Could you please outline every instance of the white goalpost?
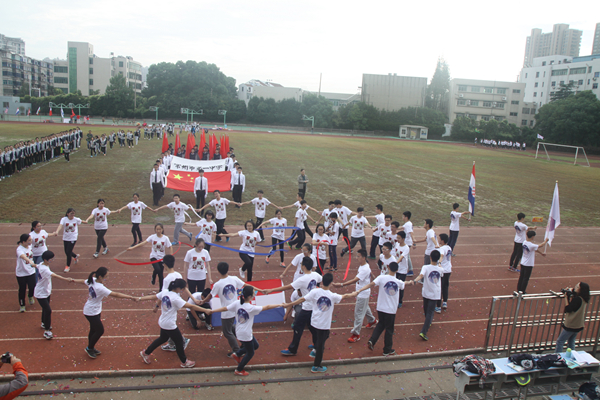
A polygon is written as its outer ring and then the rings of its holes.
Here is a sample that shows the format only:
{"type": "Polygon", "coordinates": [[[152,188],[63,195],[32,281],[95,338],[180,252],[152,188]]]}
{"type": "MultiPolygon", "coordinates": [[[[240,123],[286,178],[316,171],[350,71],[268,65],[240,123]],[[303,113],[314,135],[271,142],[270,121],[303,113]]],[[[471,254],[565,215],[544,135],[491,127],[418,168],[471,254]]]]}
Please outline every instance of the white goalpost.
{"type": "MultiPolygon", "coordinates": [[[[588,167],[590,167],[590,164],[586,154],[584,148],[579,146],[575,146],[556,144],[550,143],[538,142],[536,152],[535,158],[537,159],[539,150],[541,145],[548,161],[552,160],[551,159],[546,146],[550,146],[550,151],[553,145],[557,147],[575,149],[574,156],[574,160],[573,165],[577,165],[578,158],[581,152],[585,158],[585,163],[586,161],[588,167]]],[[[565,153],[566,156],[570,156],[570,154],[565,153]]],[[[582,164],[583,166],[587,166],[586,165],[582,164]]]]}

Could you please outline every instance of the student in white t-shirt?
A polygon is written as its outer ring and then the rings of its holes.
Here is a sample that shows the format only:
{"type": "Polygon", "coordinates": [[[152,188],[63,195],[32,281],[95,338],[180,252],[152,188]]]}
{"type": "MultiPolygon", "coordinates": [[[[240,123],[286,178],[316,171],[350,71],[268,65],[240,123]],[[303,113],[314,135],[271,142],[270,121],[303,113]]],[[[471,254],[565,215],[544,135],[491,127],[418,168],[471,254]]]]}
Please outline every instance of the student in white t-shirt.
{"type": "MultiPolygon", "coordinates": [[[[393,227],[397,230],[399,226],[398,222],[394,221],[394,225],[392,225],[392,221],[393,217],[389,214],[385,216],[383,223],[378,225],[374,230],[373,234],[378,240],[377,246],[379,249],[381,255],[383,243],[387,242],[390,235],[391,235],[391,231],[393,227]]],[[[372,259],[378,259],[374,255],[372,259]]],[[[377,254],[374,251],[373,254],[377,254]]],[[[368,257],[371,258],[371,256],[368,257]]]]}
{"type": "MultiPolygon", "coordinates": [[[[212,315],[201,312],[195,311],[191,311],[190,309],[186,309],[188,315],[186,319],[190,321],[190,323],[195,330],[199,330],[203,322],[209,332],[215,329],[212,325],[212,315]]],[[[201,302],[209,296],[211,292],[211,288],[205,288],[202,292],[198,292],[192,293],[191,297],[188,299],[188,303],[195,304],[195,301],[201,302]]],[[[203,308],[211,309],[210,303],[201,303],[203,308]]]]}
{"type": "MultiPolygon", "coordinates": [[[[198,212],[202,212],[206,208],[210,206],[214,207],[216,215],[215,221],[217,228],[215,242],[221,242],[221,234],[228,234],[224,227],[227,216],[226,208],[229,203],[241,206],[241,204],[222,197],[219,190],[215,190],[213,193],[215,198],[207,204],[201,208],[195,210],[198,212]]],[[[229,242],[229,236],[226,241],[229,242]]]]}
{"type": "MultiPolygon", "coordinates": [[[[410,247],[406,243],[405,239],[407,234],[403,231],[397,231],[397,242],[394,246],[391,253],[396,259],[399,266],[396,274],[396,278],[401,280],[401,281],[405,282],[408,272],[408,260],[410,257],[410,247]]],[[[399,294],[399,301],[398,308],[402,308],[403,300],[404,290],[401,290],[399,294]]]]}
{"type": "Polygon", "coordinates": [[[180,201],[180,194],[173,194],[173,202],[166,205],[160,207],[155,210],[158,211],[164,208],[169,208],[173,210],[174,214],[175,227],[174,232],[174,238],[172,244],[176,246],[179,242],[179,234],[182,233],[188,237],[190,241],[192,241],[193,235],[189,232],[185,231],[183,228],[185,221],[185,213],[190,207],[180,201]]]}
{"type": "Polygon", "coordinates": [[[297,300],[284,306],[293,306],[304,302],[311,303],[312,313],[310,323],[314,331],[315,341],[314,347],[309,356],[315,358],[311,372],[316,373],[323,373],[327,371],[327,367],[322,366],[322,361],[324,352],[325,342],[329,338],[333,313],[335,304],[339,303],[346,298],[356,296],[355,292],[342,295],[337,294],[330,291],[330,286],[333,281],[333,274],[327,272],[323,277],[321,288],[316,288],[297,300]]]}
{"type": "Polygon", "coordinates": [[[234,375],[247,376],[250,374],[243,369],[253,357],[255,352],[259,347],[258,342],[253,334],[254,317],[260,313],[260,312],[284,306],[284,304],[260,306],[255,306],[251,304],[254,298],[254,288],[250,286],[245,286],[242,290],[239,302],[235,301],[224,307],[213,310],[213,312],[224,312],[226,311],[234,313],[236,324],[236,333],[238,340],[242,343],[242,348],[232,354],[238,365],[234,371],[234,375]]]}
{"type": "MultiPolygon", "coordinates": [[[[277,208],[281,208],[270,201],[267,198],[263,197],[264,192],[261,190],[257,190],[257,197],[247,202],[241,203],[242,205],[247,204],[254,204],[255,208],[255,213],[256,221],[255,226],[260,227],[264,220],[266,212],[266,208],[271,205],[277,208]]],[[[262,231],[258,231],[262,242],[264,241],[264,235],[262,231]]]]}
{"type": "Polygon", "coordinates": [[[329,241],[329,237],[326,235],[324,225],[319,223],[316,227],[316,232],[313,236],[311,244],[312,244],[312,254],[316,257],[318,262],[316,272],[322,275],[326,265],[327,261],[327,256],[329,241]]]}
{"type": "Polygon", "coordinates": [[[533,242],[536,235],[536,232],[532,230],[527,232],[527,238],[523,243],[523,255],[519,264],[520,270],[520,274],[517,288],[517,292],[521,292],[525,294],[532,271],[535,264],[535,254],[536,252],[545,258],[546,254],[541,252],[538,248],[545,246],[549,239],[547,238],[540,244],[538,245],[533,242]]]}
{"type": "Polygon", "coordinates": [[[288,270],[292,267],[296,267],[292,281],[296,280],[303,275],[303,272],[301,264],[304,257],[309,257],[313,261],[313,265],[317,265],[316,257],[312,253],[312,245],[308,243],[304,243],[301,248],[301,253],[295,256],[289,265],[285,269],[280,276],[281,280],[284,278],[288,270]]]}
{"type": "Polygon", "coordinates": [[[329,201],[328,206],[328,208],[324,209],[321,213],[320,217],[316,222],[317,224],[321,222],[322,219],[324,219],[324,223],[328,220],[329,216],[334,210],[335,206],[334,201],[329,201]]]}
{"type": "Polygon", "coordinates": [[[207,275],[209,285],[213,284],[210,266],[211,256],[204,248],[205,243],[203,238],[198,238],[195,242],[195,246],[186,253],[184,260],[184,268],[183,275],[187,281],[190,293],[201,292],[205,289],[207,275]]]}
{"type": "MultiPolygon", "coordinates": [[[[294,203],[290,205],[279,208],[281,209],[285,209],[295,207],[298,209],[302,208],[302,202],[304,198],[301,193],[297,193],[297,201],[294,203]]],[[[312,237],[313,233],[310,228],[307,222],[307,219],[304,219],[303,228],[304,228],[304,232],[311,237],[312,237]]],[[[306,206],[303,208],[306,210],[307,214],[307,218],[310,218],[313,222],[317,222],[308,215],[308,211],[311,210],[317,213],[319,213],[319,212],[316,208],[310,207],[305,201],[306,206]]]]}
{"type": "Polygon", "coordinates": [[[140,224],[142,221],[142,211],[147,208],[149,210],[154,212],[157,211],[149,207],[144,203],[139,200],[139,196],[136,192],[133,195],[133,200],[123,207],[116,211],[118,214],[126,208],[131,210],[131,219],[132,225],[131,232],[133,236],[133,244],[129,247],[132,247],[141,242],[142,242],[142,234],[140,228],[140,224]]]}
{"type": "Polygon", "coordinates": [[[437,250],[433,250],[430,255],[431,263],[423,266],[419,275],[412,281],[406,283],[413,285],[417,282],[422,281],[423,285],[422,292],[423,304],[423,308],[425,319],[422,329],[419,335],[423,340],[427,341],[428,339],[427,333],[432,323],[436,304],[441,297],[441,283],[444,272],[443,270],[438,264],[440,257],[440,252],[437,250]]]}
{"type": "Polygon", "coordinates": [[[109,209],[105,207],[105,201],[102,199],[98,199],[97,206],[91,213],[89,217],[85,221],[85,223],[89,223],[89,220],[93,218],[94,220],[94,226],[97,237],[96,251],[93,256],[94,258],[98,258],[101,246],[104,248],[103,255],[107,254],[109,250],[105,241],[104,238],[108,228],[108,216],[112,213],[109,209]]]}
{"type": "Polygon", "coordinates": [[[75,210],[72,208],[68,208],[66,214],[60,221],[56,231],[55,232],[56,235],[60,234],[61,229],[64,227],[63,240],[65,254],[67,259],[66,262],[67,264],[63,272],[69,272],[72,259],[76,263],[78,262],[79,254],[74,254],[74,248],[78,238],[78,227],[82,222],[86,223],[79,218],[75,217],[75,210]]]}
{"type": "Polygon", "coordinates": [[[366,216],[367,219],[371,218],[375,218],[375,229],[373,229],[373,234],[369,254],[369,258],[374,259],[376,258],[376,252],[378,245],[379,247],[380,231],[376,228],[385,223],[385,219],[389,216],[391,223],[392,215],[385,215],[383,212],[383,206],[380,204],[376,204],[376,214],[372,216],[366,216]]]}
{"type": "Polygon", "coordinates": [[[73,279],[72,282],[86,285],[88,290],[88,298],[83,309],[83,313],[90,325],[90,331],[88,337],[88,346],[84,349],[90,358],[94,359],[102,353],[94,347],[104,333],[104,327],[101,319],[102,305],[103,299],[108,296],[133,300],[135,301],[138,298],[113,291],[104,286],[104,281],[107,279],[109,272],[106,267],[100,267],[95,271],[90,273],[87,279],[73,279]]]}
{"type": "Polygon", "coordinates": [[[509,263],[509,271],[514,272],[520,272],[517,268],[521,260],[523,253],[523,243],[526,239],[526,234],[530,231],[534,231],[538,228],[536,226],[532,227],[528,227],[524,222],[526,214],[522,213],[517,213],[517,220],[514,224],[515,232],[513,252],[512,252],[509,263]]]}
{"type": "Polygon", "coordinates": [[[354,248],[357,243],[360,243],[362,249],[366,249],[366,242],[364,230],[367,227],[373,230],[367,219],[364,216],[364,207],[358,207],[356,215],[351,217],[345,227],[350,226],[352,229],[350,235],[350,247],[345,247],[341,252],[341,257],[345,256],[345,253],[350,251],[354,248]]]}
{"type": "Polygon", "coordinates": [[[140,352],[140,355],[146,364],[151,364],[150,356],[155,349],[170,339],[175,343],[176,351],[181,362],[180,366],[183,368],[191,368],[195,366],[195,362],[187,358],[185,354],[185,348],[189,340],[187,338],[184,345],[184,339],[177,325],[177,311],[185,307],[194,310],[210,314],[211,310],[200,307],[196,305],[185,302],[181,297],[181,293],[186,290],[186,282],[182,279],[176,279],[170,283],[169,287],[155,295],[150,295],[139,298],[139,301],[159,299],[160,306],[157,304],[154,310],[155,313],[160,307],[161,313],[158,323],[160,328],[160,337],[153,341],[147,349],[140,352]]]}
{"type": "Polygon", "coordinates": [[[337,272],[337,249],[340,226],[341,221],[339,219],[336,212],[332,211],[328,216],[328,217],[324,224],[326,234],[329,238],[330,243],[328,247],[329,252],[330,264],[331,269],[337,272]]]}
{"type": "Polygon", "coordinates": [[[342,224],[340,227],[340,232],[345,238],[349,240],[348,234],[348,230],[346,227],[348,223],[349,218],[353,213],[350,209],[343,205],[341,200],[337,199],[334,201],[335,207],[335,211],[342,222],[342,224]]]}
{"type": "Polygon", "coordinates": [[[127,248],[127,252],[133,250],[139,247],[143,247],[150,242],[151,248],[151,252],[149,257],[153,268],[152,280],[151,281],[153,286],[156,282],[156,277],[159,277],[159,291],[163,290],[164,270],[163,259],[166,253],[172,254],[172,246],[171,242],[167,236],[163,234],[164,228],[161,223],[157,223],[154,228],[155,233],[147,238],[146,241],[139,243],[135,246],[127,248]]]}
{"type": "MultiPolygon", "coordinates": [[[[281,262],[280,263],[280,267],[285,268],[284,257],[284,251],[285,233],[285,229],[273,229],[271,238],[272,240],[272,249],[276,250],[278,244],[281,262]]],[[[283,227],[287,226],[287,220],[282,217],[282,213],[281,209],[277,209],[275,213],[276,217],[262,223],[256,228],[259,229],[269,224],[275,228],[283,227]]],[[[270,260],[270,256],[266,256],[265,262],[268,264],[270,260]]]]}
{"type": "Polygon", "coordinates": [[[437,237],[433,228],[433,221],[430,219],[426,219],[424,224],[424,228],[426,231],[426,235],[424,239],[420,240],[415,240],[414,244],[421,242],[426,242],[426,248],[424,258],[424,265],[429,265],[431,262],[430,255],[433,250],[439,248],[439,244],[437,241],[437,237]]]}
{"type": "Polygon", "coordinates": [[[453,211],[451,211],[450,216],[451,224],[450,222],[449,231],[450,235],[449,236],[448,245],[453,251],[459,234],[460,226],[460,219],[462,218],[470,221],[470,218],[465,218],[464,215],[469,213],[469,211],[461,212],[459,210],[459,203],[453,203],[453,211]]]}
{"type": "Polygon", "coordinates": [[[439,238],[441,246],[438,250],[441,256],[440,261],[440,265],[443,270],[444,275],[443,275],[441,283],[441,299],[437,301],[437,305],[435,309],[435,313],[441,313],[441,309],[447,309],[447,305],[449,288],[449,281],[452,271],[452,254],[453,256],[452,248],[448,245],[449,240],[449,236],[445,234],[440,234],[439,238]]]}
{"type": "Polygon", "coordinates": [[[33,221],[31,231],[29,235],[32,239],[32,249],[33,259],[34,263],[38,264],[42,262],[42,254],[48,250],[47,243],[47,239],[51,236],[57,236],[56,231],[50,234],[43,229],[42,228],[42,224],[38,221],[33,221]]]}
{"type": "MultiPolygon", "coordinates": [[[[300,228],[297,230],[295,230],[295,235],[294,239],[287,243],[291,250],[295,246],[296,250],[299,249],[304,242],[306,238],[306,228],[305,223],[308,218],[315,222],[313,218],[307,213],[308,206],[305,200],[300,200],[300,206],[296,212],[295,217],[295,227],[300,228]]],[[[312,238],[312,231],[310,234],[312,238]]]]}
{"type": "Polygon", "coordinates": [[[21,234],[16,251],[17,260],[16,261],[16,275],[19,287],[18,294],[20,308],[20,312],[25,312],[26,310],[25,302],[26,290],[29,289],[28,297],[30,306],[34,304],[34,291],[36,284],[36,265],[33,260],[32,245],[31,247],[32,240],[29,234],[21,234]]]}
{"type": "Polygon", "coordinates": [[[66,281],[72,282],[74,278],[66,278],[51,272],[50,267],[55,254],[51,251],[46,251],[41,255],[42,262],[37,265],[37,270],[38,280],[34,292],[34,296],[38,301],[42,309],[41,321],[41,325],[44,330],[44,338],[49,339],[53,339],[51,317],[52,311],[50,305],[50,298],[52,290],[52,277],[66,281]]]}
{"type": "Polygon", "coordinates": [[[254,222],[250,220],[245,223],[245,230],[223,235],[225,237],[233,237],[240,236],[242,239],[242,243],[239,249],[241,252],[239,254],[240,259],[244,262],[243,266],[239,269],[240,277],[243,279],[247,277],[247,281],[252,281],[253,275],[253,270],[254,256],[256,252],[255,248],[256,244],[260,241],[260,237],[257,231],[254,230],[254,222]]]}
{"type": "Polygon", "coordinates": [[[392,250],[393,246],[391,242],[385,242],[382,247],[382,253],[380,256],[377,264],[378,264],[380,271],[380,275],[388,275],[389,266],[392,262],[397,263],[397,259],[392,255],[392,250]]]}
{"type": "MultiPolygon", "coordinates": [[[[417,248],[414,242],[413,231],[413,225],[410,219],[413,214],[409,211],[404,211],[403,214],[403,219],[404,225],[398,229],[404,231],[406,235],[405,241],[407,246],[411,247],[411,251],[417,248]]],[[[407,276],[414,276],[413,267],[411,258],[409,253],[407,259],[408,267],[408,271],[407,276]]]]}
{"type": "Polygon", "coordinates": [[[367,344],[369,349],[373,350],[381,334],[385,330],[383,354],[385,356],[397,354],[393,348],[393,340],[394,326],[400,290],[403,290],[405,286],[404,282],[396,278],[396,274],[398,270],[398,263],[391,263],[388,267],[388,275],[380,275],[368,284],[364,286],[356,292],[358,295],[376,285],[379,286],[377,304],[377,308],[379,318],[372,335],[367,344]]]}
{"type": "MultiPolygon", "coordinates": [[[[351,336],[348,340],[348,342],[353,343],[360,341],[360,334],[365,316],[367,317],[367,323],[366,328],[373,329],[377,323],[377,320],[374,316],[369,306],[370,289],[362,292],[357,296],[354,314],[354,325],[351,331],[351,336]]],[[[363,287],[370,283],[372,274],[370,267],[367,261],[367,251],[362,249],[357,251],[356,259],[358,260],[359,264],[357,275],[353,278],[345,282],[332,284],[335,286],[342,287],[356,283],[355,291],[359,291],[363,287]]]]}
{"type": "Polygon", "coordinates": [[[196,236],[196,238],[202,238],[205,242],[204,249],[208,252],[210,252],[210,243],[214,243],[217,229],[217,227],[214,221],[214,214],[212,210],[209,210],[204,214],[205,218],[201,218],[198,222],[194,223],[190,223],[186,222],[184,225],[196,226],[200,228],[200,232],[196,236]]]}

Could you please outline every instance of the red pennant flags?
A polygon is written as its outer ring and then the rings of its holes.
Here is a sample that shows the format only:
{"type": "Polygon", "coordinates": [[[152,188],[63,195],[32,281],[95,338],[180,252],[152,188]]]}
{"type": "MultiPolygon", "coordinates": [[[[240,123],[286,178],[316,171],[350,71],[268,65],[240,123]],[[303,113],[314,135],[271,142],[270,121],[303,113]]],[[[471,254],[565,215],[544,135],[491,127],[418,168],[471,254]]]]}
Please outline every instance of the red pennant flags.
{"type": "Polygon", "coordinates": [[[166,132],[164,132],[163,135],[162,152],[163,153],[167,151],[169,147],[169,145],[167,137],[168,136],[166,132]]]}
{"type": "Polygon", "coordinates": [[[181,146],[180,139],[180,134],[178,133],[176,134],[175,145],[175,154],[177,154],[177,152],[181,146]]]}

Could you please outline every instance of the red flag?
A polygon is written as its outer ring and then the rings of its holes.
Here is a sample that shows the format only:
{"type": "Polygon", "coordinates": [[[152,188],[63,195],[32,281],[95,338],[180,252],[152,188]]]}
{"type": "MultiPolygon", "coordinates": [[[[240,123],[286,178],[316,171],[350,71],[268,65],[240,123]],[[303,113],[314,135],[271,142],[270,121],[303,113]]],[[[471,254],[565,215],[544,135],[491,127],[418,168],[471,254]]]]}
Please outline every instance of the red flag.
{"type": "Polygon", "coordinates": [[[192,149],[195,145],[195,140],[194,136],[190,133],[188,133],[186,148],[185,158],[189,158],[189,155],[192,149]]]}
{"type": "Polygon", "coordinates": [[[178,133],[176,134],[175,145],[175,154],[177,154],[177,152],[181,146],[180,141],[180,134],[178,133]]]}
{"type": "Polygon", "coordinates": [[[49,112],[49,116],[52,116],[52,108],[50,108],[49,112]]]}
{"type": "Polygon", "coordinates": [[[71,116],[72,118],[75,117],[75,113],[74,113],[73,109],[70,110],[72,111],[71,116]]]}
{"type": "Polygon", "coordinates": [[[216,146],[215,145],[215,137],[214,133],[212,134],[210,134],[209,141],[209,159],[212,160],[214,156],[216,146]]]}
{"type": "Polygon", "coordinates": [[[223,135],[221,139],[220,150],[221,158],[226,158],[226,154],[227,154],[225,150],[226,150],[226,145],[225,140],[226,142],[225,135],[223,135]]]}
{"type": "Polygon", "coordinates": [[[202,127],[201,131],[202,131],[201,133],[199,145],[199,153],[202,153],[204,148],[206,145],[205,131],[202,127]]]}
{"type": "Polygon", "coordinates": [[[229,135],[226,135],[226,154],[230,152],[229,139],[229,135]]]}
{"type": "Polygon", "coordinates": [[[169,147],[168,138],[167,140],[167,135],[165,132],[163,135],[162,152],[163,153],[167,151],[169,147]]]}

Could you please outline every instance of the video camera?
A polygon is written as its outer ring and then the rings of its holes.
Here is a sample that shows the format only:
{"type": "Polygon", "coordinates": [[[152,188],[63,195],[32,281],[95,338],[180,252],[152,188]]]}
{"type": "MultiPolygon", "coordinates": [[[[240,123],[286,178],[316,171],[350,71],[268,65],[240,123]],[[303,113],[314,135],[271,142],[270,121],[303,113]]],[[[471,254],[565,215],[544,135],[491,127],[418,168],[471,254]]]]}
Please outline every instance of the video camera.
{"type": "Polygon", "coordinates": [[[7,352],[0,357],[0,361],[5,364],[10,364],[11,362],[12,357],[13,355],[9,352],[7,352]]]}
{"type": "Polygon", "coordinates": [[[575,291],[574,293],[573,289],[568,288],[564,288],[560,291],[566,296],[567,296],[571,297],[575,295],[575,291]]]}

